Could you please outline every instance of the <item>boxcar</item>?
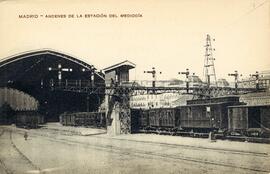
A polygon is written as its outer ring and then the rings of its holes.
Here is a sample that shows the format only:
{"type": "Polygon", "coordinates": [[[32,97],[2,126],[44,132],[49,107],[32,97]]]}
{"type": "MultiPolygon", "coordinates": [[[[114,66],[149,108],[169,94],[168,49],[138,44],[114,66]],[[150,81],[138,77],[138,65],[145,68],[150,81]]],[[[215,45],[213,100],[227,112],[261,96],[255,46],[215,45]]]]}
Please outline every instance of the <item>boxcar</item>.
{"type": "Polygon", "coordinates": [[[228,125],[229,133],[232,135],[238,135],[238,134],[250,136],[266,137],[270,137],[270,105],[253,105],[255,106],[247,105],[241,105],[239,106],[232,106],[228,107],[228,125]]]}
{"type": "Polygon", "coordinates": [[[178,107],[179,112],[176,112],[180,115],[177,117],[181,120],[179,120],[180,127],[187,131],[206,132],[217,130],[223,131],[227,129],[228,125],[227,107],[230,106],[236,105],[240,105],[241,103],[239,101],[239,97],[235,96],[231,96],[229,97],[222,97],[207,99],[189,100],[187,101],[187,105],[185,106],[178,107]]]}
{"type": "Polygon", "coordinates": [[[166,131],[169,133],[173,133],[182,134],[188,133],[189,134],[193,132],[206,134],[212,131],[218,131],[224,133],[228,128],[228,106],[241,105],[245,103],[239,102],[239,96],[230,96],[228,97],[222,97],[207,99],[188,100],[187,105],[174,108],[156,108],[144,110],[132,110],[132,117],[138,120],[137,122],[139,125],[137,126],[139,130],[145,130],[149,132],[158,130],[158,133],[166,131]]]}
{"type": "MultiPolygon", "coordinates": [[[[156,109],[149,109],[149,126],[153,128],[157,128],[157,127],[161,129],[174,128],[176,125],[175,110],[176,112],[175,108],[160,108],[156,109]]],[[[146,119],[145,115],[144,117],[144,119],[146,119]]],[[[144,115],[146,114],[142,114],[144,115]]]]}
{"type": "Polygon", "coordinates": [[[159,115],[160,109],[150,109],[149,112],[149,125],[150,127],[155,128],[160,127],[160,113],[159,115]]]}
{"type": "Polygon", "coordinates": [[[36,111],[17,111],[16,114],[16,118],[15,122],[16,126],[26,128],[38,128],[40,124],[44,124],[44,117],[36,111]]]}
{"type": "Polygon", "coordinates": [[[144,109],[131,109],[131,123],[132,131],[133,133],[138,132],[144,131],[142,132],[144,132],[149,129],[149,111],[144,109]]]}
{"type": "Polygon", "coordinates": [[[84,126],[89,127],[87,126],[94,127],[105,127],[106,125],[105,113],[103,112],[78,112],[74,113],[64,113],[60,115],[59,119],[61,124],[67,126],[84,126]]]}

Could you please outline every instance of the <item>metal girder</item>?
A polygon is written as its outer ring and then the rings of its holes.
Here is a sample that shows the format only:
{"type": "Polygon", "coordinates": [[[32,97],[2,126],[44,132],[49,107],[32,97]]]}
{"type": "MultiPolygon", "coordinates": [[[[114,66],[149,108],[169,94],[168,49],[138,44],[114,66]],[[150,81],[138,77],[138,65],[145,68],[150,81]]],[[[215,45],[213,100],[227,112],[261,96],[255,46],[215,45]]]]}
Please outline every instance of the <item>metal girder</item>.
{"type": "MultiPolygon", "coordinates": [[[[87,86],[68,86],[64,85],[62,86],[55,86],[51,87],[53,91],[54,90],[61,90],[66,91],[83,93],[96,94],[102,94],[119,96],[126,95],[132,96],[139,95],[155,93],[155,94],[164,93],[178,93],[187,94],[186,91],[186,87],[154,87],[156,88],[150,87],[144,87],[138,86],[134,87],[126,86],[111,86],[109,87],[104,85],[104,86],[95,87],[87,86]]],[[[264,89],[259,90],[255,88],[238,88],[236,91],[235,88],[225,87],[191,87],[188,94],[205,97],[214,97],[230,95],[235,95],[248,93],[260,91],[263,91],[264,89]]]]}

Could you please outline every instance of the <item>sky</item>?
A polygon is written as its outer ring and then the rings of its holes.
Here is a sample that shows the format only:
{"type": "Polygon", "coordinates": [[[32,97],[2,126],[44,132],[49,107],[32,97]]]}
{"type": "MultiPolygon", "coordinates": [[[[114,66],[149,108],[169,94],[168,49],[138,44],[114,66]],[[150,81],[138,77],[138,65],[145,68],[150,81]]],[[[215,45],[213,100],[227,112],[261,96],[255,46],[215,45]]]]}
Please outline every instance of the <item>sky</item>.
{"type": "Polygon", "coordinates": [[[183,71],[187,68],[202,78],[203,72],[206,38],[207,33],[216,40],[211,43],[216,51],[212,52],[215,58],[215,66],[217,78],[225,78],[232,82],[233,77],[228,77],[228,73],[232,73],[236,70],[245,77],[256,71],[270,70],[270,0],[150,0],[125,1],[121,0],[102,0],[74,1],[62,0],[58,1],[38,0],[9,0],[0,2],[0,59],[26,51],[47,48],[59,51],[76,57],[101,69],[128,59],[136,64],[136,69],[132,70],[130,78],[137,80],[151,79],[151,75],[142,73],[146,70],[150,70],[154,67],[163,73],[157,79],[162,80],[175,78],[184,79],[183,75],[178,75],[178,71],[183,71]],[[118,18],[85,18],[84,14],[116,14],[118,18]],[[70,15],[74,14],[74,18],[45,18],[44,15],[70,15]],[[126,18],[120,17],[121,14],[139,14],[143,17],[132,17],[126,18]],[[38,15],[38,18],[19,18],[19,15],[38,15]]]}

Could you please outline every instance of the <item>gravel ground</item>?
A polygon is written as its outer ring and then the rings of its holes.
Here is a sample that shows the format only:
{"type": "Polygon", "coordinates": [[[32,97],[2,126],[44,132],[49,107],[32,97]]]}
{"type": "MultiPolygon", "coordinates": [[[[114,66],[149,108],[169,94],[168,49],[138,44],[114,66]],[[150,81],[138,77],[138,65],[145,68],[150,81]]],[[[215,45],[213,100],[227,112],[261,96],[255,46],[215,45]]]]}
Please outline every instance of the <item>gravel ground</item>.
{"type": "MultiPolygon", "coordinates": [[[[210,143],[207,139],[200,139],[155,135],[139,134],[110,137],[105,134],[82,136],[53,129],[49,129],[25,130],[12,127],[7,127],[0,138],[0,173],[69,173],[148,173],[220,173],[270,173],[269,161],[270,157],[270,145],[240,142],[218,141],[214,143],[210,143]],[[29,139],[25,141],[23,135],[26,130],[29,135],[29,139]]],[[[0,132],[5,128],[0,128],[0,132]]]]}

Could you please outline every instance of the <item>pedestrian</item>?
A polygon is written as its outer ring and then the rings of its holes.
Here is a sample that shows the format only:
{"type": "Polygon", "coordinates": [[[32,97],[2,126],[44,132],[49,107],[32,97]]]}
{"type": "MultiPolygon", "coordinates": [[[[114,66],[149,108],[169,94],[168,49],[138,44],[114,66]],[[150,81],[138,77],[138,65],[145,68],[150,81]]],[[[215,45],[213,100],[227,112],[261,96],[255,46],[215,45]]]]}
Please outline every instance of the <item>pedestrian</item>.
{"type": "Polygon", "coordinates": [[[210,131],[209,136],[210,143],[211,142],[216,142],[215,132],[210,131]]]}
{"type": "Polygon", "coordinates": [[[27,132],[25,132],[24,134],[25,142],[27,140],[28,136],[27,132]]]}

